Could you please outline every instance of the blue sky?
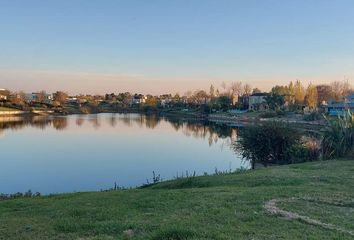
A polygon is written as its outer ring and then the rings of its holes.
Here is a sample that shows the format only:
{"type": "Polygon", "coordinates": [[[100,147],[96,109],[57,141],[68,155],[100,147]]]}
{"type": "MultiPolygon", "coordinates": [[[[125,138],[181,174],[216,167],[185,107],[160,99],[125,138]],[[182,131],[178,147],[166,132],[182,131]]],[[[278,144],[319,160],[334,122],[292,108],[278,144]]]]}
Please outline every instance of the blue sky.
{"type": "Polygon", "coordinates": [[[46,89],[50,91],[59,89],[71,92],[115,92],[123,90],[159,93],[165,91],[177,91],[182,93],[190,88],[208,88],[211,83],[217,85],[222,82],[241,81],[266,89],[272,85],[285,83],[290,80],[300,79],[306,82],[325,82],[341,79],[346,76],[352,81],[354,74],[354,1],[350,0],[242,0],[102,0],[40,0],[23,1],[15,0],[0,0],[0,85],[17,90],[22,88],[27,91],[46,89]]]}

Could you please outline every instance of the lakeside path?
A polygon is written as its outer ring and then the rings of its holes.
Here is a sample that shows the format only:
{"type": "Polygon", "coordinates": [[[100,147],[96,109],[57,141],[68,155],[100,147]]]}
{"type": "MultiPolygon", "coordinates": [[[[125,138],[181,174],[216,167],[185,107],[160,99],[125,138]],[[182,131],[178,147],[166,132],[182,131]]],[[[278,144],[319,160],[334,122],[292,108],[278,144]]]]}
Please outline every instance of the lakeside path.
{"type": "Polygon", "coordinates": [[[141,189],[66,194],[27,199],[4,200],[0,202],[0,239],[161,239],[330,239],[353,239],[352,232],[354,228],[354,160],[333,160],[291,165],[234,173],[190,178],[164,182],[141,189]],[[274,199],[289,199],[285,201],[276,201],[276,208],[311,220],[310,222],[295,218],[291,218],[265,208],[274,205],[274,199]],[[311,224],[312,220],[322,224],[311,224]],[[329,228],[323,226],[334,226],[329,228]]]}

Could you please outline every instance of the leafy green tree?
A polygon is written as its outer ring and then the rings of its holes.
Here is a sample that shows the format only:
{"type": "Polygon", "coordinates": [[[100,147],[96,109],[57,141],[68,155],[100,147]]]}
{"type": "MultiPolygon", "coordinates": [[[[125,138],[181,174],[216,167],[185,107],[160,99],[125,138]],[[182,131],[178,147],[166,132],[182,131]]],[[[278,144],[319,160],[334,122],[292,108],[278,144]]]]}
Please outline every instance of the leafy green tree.
{"type": "Polygon", "coordinates": [[[265,99],[270,109],[274,110],[278,110],[279,109],[284,105],[285,101],[284,96],[277,94],[279,93],[272,92],[271,94],[265,97],[265,99]]]}
{"type": "Polygon", "coordinates": [[[231,98],[228,96],[220,96],[219,98],[218,96],[217,102],[221,109],[225,111],[228,110],[231,104],[231,98]]]}

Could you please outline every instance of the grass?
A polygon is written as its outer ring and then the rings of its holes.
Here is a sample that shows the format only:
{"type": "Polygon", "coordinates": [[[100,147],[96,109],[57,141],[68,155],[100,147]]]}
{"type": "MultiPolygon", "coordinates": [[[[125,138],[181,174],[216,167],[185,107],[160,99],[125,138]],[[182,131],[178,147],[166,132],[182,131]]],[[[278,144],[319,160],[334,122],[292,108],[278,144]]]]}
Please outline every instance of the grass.
{"type": "Polygon", "coordinates": [[[0,111],[18,111],[18,109],[11,108],[5,107],[0,107],[0,111]]]}
{"type": "Polygon", "coordinates": [[[327,229],[296,220],[291,220],[268,214],[264,208],[264,203],[272,199],[294,199],[279,203],[279,208],[313,218],[325,223],[330,223],[349,231],[354,229],[354,161],[344,160],[336,160],[275,167],[251,171],[244,171],[237,173],[198,177],[165,182],[141,189],[66,194],[28,199],[9,200],[0,202],[0,239],[141,239],[164,240],[199,239],[353,239],[354,237],[344,232],[327,229]]]}

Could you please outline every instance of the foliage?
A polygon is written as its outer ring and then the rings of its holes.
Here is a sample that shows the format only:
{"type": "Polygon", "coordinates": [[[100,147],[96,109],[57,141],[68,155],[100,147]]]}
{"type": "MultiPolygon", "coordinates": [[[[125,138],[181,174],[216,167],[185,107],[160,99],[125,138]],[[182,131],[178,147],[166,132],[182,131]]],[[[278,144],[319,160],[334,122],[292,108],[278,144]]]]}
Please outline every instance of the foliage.
{"type": "Polygon", "coordinates": [[[348,79],[344,79],[343,81],[335,81],[330,84],[331,90],[331,96],[335,101],[339,101],[343,100],[343,98],[352,92],[352,88],[350,84],[349,83],[348,79]]]}
{"type": "Polygon", "coordinates": [[[349,111],[342,117],[338,116],[337,120],[331,120],[327,119],[328,125],[325,130],[322,143],[323,153],[324,157],[328,158],[348,156],[354,156],[354,115],[349,111]]]}
{"type": "Polygon", "coordinates": [[[312,148],[300,143],[298,144],[296,144],[290,147],[289,152],[289,158],[291,163],[299,163],[303,162],[312,161],[318,160],[320,156],[320,152],[319,148],[315,148],[315,147],[312,148]]]}
{"type": "Polygon", "coordinates": [[[250,160],[254,168],[255,163],[260,163],[266,166],[270,164],[282,164],[291,163],[291,160],[289,156],[289,152],[292,146],[299,143],[301,137],[298,131],[293,128],[288,124],[276,122],[269,122],[262,125],[250,125],[239,131],[239,140],[234,145],[235,149],[241,151],[243,158],[250,160]]]}
{"type": "Polygon", "coordinates": [[[318,94],[316,86],[310,83],[307,89],[306,96],[305,98],[307,106],[311,109],[315,109],[317,107],[318,101],[318,94]]]}
{"type": "Polygon", "coordinates": [[[225,111],[229,109],[231,102],[231,98],[228,96],[220,96],[219,98],[218,96],[217,102],[221,109],[225,111]]]}
{"type": "Polygon", "coordinates": [[[275,110],[279,109],[284,105],[285,101],[285,100],[284,96],[277,94],[279,93],[272,92],[271,94],[266,96],[265,98],[266,102],[268,105],[270,109],[275,110]]]}
{"type": "Polygon", "coordinates": [[[267,111],[262,113],[258,116],[261,118],[273,118],[278,116],[276,112],[274,111],[267,111]]]}
{"type": "Polygon", "coordinates": [[[294,85],[293,89],[294,93],[295,101],[296,104],[302,104],[304,103],[305,95],[305,89],[302,84],[301,81],[297,80],[294,85]]]}
{"type": "Polygon", "coordinates": [[[54,101],[59,103],[59,105],[63,105],[67,102],[68,94],[64,92],[60,91],[57,91],[57,92],[53,94],[53,97],[54,101]]]}
{"type": "Polygon", "coordinates": [[[313,112],[309,113],[311,114],[306,114],[303,116],[303,120],[308,121],[314,121],[322,119],[322,115],[319,112],[315,111],[313,112]]]}

